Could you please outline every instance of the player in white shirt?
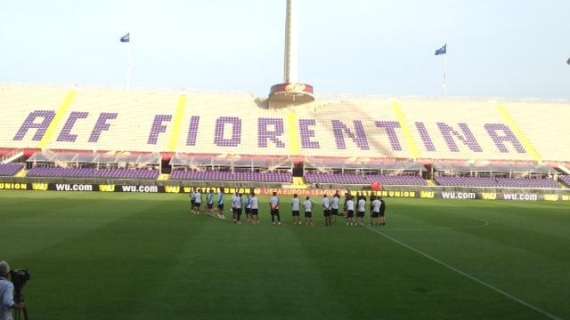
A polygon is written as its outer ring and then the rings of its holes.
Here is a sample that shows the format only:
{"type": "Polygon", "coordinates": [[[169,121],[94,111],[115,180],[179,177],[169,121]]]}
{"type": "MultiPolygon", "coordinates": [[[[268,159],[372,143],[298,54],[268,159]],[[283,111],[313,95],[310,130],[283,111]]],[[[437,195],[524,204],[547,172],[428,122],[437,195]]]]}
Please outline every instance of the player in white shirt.
{"type": "Polygon", "coordinates": [[[359,225],[364,225],[364,220],[366,209],[366,199],[364,195],[360,195],[358,199],[358,206],[357,221],[359,225]]]}
{"type": "Polygon", "coordinates": [[[214,190],[210,188],[207,197],[207,204],[208,212],[211,216],[213,214],[214,200],[214,190]]]}
{"type": "Polygon", "coordinates": [[[217,204],[218,212],[217,216],[221,219],[225,219],[224,210],[224,191],[221,187],[218,193],[217,204]]]}
{"type": "Polygon", "coordinates": [[[386,202],[380,197],[381,206],[380,207],[380,217],[379,221],[380,225],[385,226],[386,224],[385,216],[386,206],[386,202]]]}
{"type": "Polygon", "coordinates": [[[305,224],[311,225],[312,226],[313,225],[312,216],[312,201],[311,201],[309,196],[307,196],[305,201],[303,205],[304,205],[305,215],[305,224]]]}
{"type": "Polygon", "coordinates": [[[241,194],[239,194],[236,192],[232,199],[232,210],[233,222],[236,224],[241,224],[242,204],[241,194]]]}
{"type": "Polygon", "coordinates": [[[252,223],[254,224],[258,224],[260,223],[259,216],[259,204],[258,199],[254,192],[255,191],[251,191],[250,207],[252,218],[252,223]]]}
{"type": "Polygon", "coordinates": [[[331,215],[332,223],[335,223],[336,221],[336,216],[340,215],[339,214],[340,202],[340,196],[338,191],[337,190],[331,201],[331,215]]]}
{"type": "Polygon", "coordinates": [[[325,219],[325,226],[329,226],[332,225],[331,208],[331,202],[327,195],[325,194],[323,197],[322,204],[323,208],[323,212],[325,219]]]}
{"type": "Polygon", "coordinates": [[[352,194],[347,196],[346,207],[346,224],[351,226],[354,225],[354,202],[352,194]]]}
{"type": "Polygon", "coordinates": [[[280,218],[279,207],[280,209],[280,200],[276,192],[273,192],[273,196],[270,200],[272,224],[276,224],[281,225],[280,218]]]}
{"type": "Polygon", "coordinates": [[[300,199],[299,199],[297,194],[294,194],[291,204],[292,206],[292,212],[293,220],[294,224],[302,224],[301,220],[300,219],[300,199]]]}
{"type": "Polygon", "coordinates": [[[200,215],[200,210],[202,199],[201,192],[200,194],[200,189],[197,189],[195,193],[194,194],[194,213],[198,215],[199,213],[200,215]]]}
{"type": "Polygon", "coordinates": [[[371,225],[374,226],[378,226],[379,224],[379,219],[381,204],[380,199],[379,201],[378,197],[373,197],[371,215],[371,225]]]}
{"type": "Polygon", "coordinates": [[[245,207],[246,218],[248,223],[252,223],[251,206],[251,195],[249,192],[246,197],[246,199],[244,203],[245,207]]]}

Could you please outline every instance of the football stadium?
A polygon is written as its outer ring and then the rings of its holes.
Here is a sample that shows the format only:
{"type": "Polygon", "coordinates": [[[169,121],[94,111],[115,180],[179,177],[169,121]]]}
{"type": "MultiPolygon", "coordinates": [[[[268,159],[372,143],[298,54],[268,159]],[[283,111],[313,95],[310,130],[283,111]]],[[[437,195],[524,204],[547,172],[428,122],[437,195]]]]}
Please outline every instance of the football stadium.
{"type": "MultiPolygon", "coordinates": [[[[17,84],[0,85],[0,260],[9,261],[16,290],[14,305],[1,310],[21,319],[265,319],[570,319],[570,125],[570,101],[560,100],[439,97],[319,97],[318,86],[299,82],[294,0],[287,0],[284,76],[282,83],[270,86],[267,97],[246,93],[17,84]]],[[[435,54],[447,54],[446,45],[435,54]]],[[[128,33],[120,42],[130,42],[128,33]]]]}

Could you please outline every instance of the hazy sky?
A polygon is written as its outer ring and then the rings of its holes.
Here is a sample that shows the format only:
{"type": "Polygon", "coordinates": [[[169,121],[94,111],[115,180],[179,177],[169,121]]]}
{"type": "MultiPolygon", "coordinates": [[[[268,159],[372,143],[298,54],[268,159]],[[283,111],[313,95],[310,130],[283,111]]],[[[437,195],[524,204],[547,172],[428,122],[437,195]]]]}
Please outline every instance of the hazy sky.
{"type": "MultiPolygon", "coordinates": [[[[570,56],[570,0],[350,0],[297,0],[300,30],[300,79],[314,85],[318,93],[335,94],[376,94],[392,96],[437,96],[441,94],[442,58],[432,55],[444,42],[448,43],[448,61],[449,95],[461,96],[521,98],[570,99],[570,67],[565,62],[570,56]]],[[[27,1],[0,0],[0,83],[18,83],[124,87],[129,45],[119,43],[119,37],[130,31],[135,61],[133,86],[144,88],[195,89],[211,91],[247,91],[266,96],[270,86],[282,80],[283,45],[285,0],[164,0],[160,1],[78,0],[27,1]]]]}

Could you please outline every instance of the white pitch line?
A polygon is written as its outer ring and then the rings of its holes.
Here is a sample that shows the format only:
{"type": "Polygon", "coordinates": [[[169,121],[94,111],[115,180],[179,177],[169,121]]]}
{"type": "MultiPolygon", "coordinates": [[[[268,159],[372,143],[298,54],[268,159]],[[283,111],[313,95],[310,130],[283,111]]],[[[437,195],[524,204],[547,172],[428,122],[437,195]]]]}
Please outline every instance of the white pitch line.
{"type": "Polygon", "coordinates": [[[550,313],[521,299],[506,292],[474,276],[448,264],[445,262],[407,244],[381,231],[372,228],[368,226],[367,229],[380,235],[387,239],[424,257],[452,271],[465,277],[502,295],[513,301],[514,301],[535,311],[552,320],[564,320],[564,319],[550,313]]]}

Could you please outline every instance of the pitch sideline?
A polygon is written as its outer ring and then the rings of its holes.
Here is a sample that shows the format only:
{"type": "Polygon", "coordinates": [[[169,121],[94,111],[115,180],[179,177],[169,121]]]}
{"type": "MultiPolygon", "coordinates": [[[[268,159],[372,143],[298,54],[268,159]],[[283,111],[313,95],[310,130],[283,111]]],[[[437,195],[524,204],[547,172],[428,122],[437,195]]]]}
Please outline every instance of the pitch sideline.
{"type": "Polygon", "coordinates": [[[507,298],[524,306],[552,320],[564,320],[564,319],[550,313],[502,290],[470,274],[450,265],[443,261],[405,243],[379,230],[367,226],[367,229],[378,234],[387,239],[415,253],[452,271],[469,279],[502,295],[507,298]]]}

